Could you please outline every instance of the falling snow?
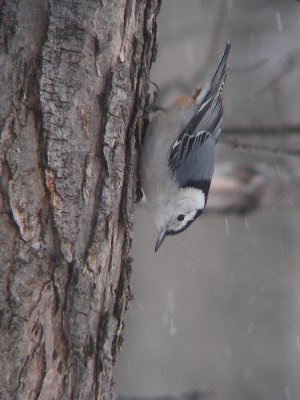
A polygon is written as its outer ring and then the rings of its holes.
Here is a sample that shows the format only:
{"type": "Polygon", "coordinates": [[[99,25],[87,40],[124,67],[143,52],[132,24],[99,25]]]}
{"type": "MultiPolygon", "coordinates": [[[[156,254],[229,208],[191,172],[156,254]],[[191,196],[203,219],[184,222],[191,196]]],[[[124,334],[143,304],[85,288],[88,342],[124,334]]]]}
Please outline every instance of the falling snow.
{"type": "Polygon", "coordinates": [[[289,388],[287,385],[285,389],[286,395],[286,400],[290,400],[290,397],[289,388]]]}
{"type": "Polygon", "coordinates": [[[296,335],[296,344],[299,351],[300,351],[300,339],[299,335],[296,335]]]}
{"type": "Polygon", "coordinates": [[[227,0],[227,8],[228,10],[232,9],[232,8],[234,4],[234,0],[227,0]]]}
{"type": "Polygon", "coordinates": [[[251,323],[248,328],[247,333],[249,336],[251,334],[255,325],[254,323],[251,323]]]}
{"type": "Polygon", "coordinates": [[[173,318],[171,318],[170,323],[170,325],[169,332],[171,336],[175,336],[177,333],[177,328],[175,327],[173,318]]]}
{"type": "Polygon", "coordinates": [[[281,273],[282,272],[283,274],[284,270],[284,269],[282,265],[279,265],[279,269],[281,273]]]}
{"type": "Polygon", "coordinates": [[[225,223],[226,235],[228,236],[230,232],[229,231],[229,224],[228,217],[225,217],[225,223]]]}
{"type": "Polygon", "coordinates": [[[279,243],[280,249],[283,254],[284,252],[284,247],[282,242],[280,239],[279,243]]]}
{"type": "Polygon", "coordinates": [[[143,313],[145,314],[145,310],[141,303],[139,302],[137,302],[137,305],[142,312],[143,313]]]}
{"type": "Polygon", "coordinates": [[[276,11],[275,15],[276,17],[276,21],[278,32],[282,32],[283,28],[282,23],[281,15],[279,11],[276,11]]]}

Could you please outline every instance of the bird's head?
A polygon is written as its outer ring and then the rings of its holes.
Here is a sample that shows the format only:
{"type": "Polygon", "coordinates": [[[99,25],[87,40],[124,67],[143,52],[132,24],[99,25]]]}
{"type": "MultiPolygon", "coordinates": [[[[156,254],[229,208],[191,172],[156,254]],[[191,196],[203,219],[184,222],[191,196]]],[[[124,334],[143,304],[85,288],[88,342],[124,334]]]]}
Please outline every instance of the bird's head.
{"type": "Polygon", "coordinates": [[[168,235],[176,235],[188,228],[195,219],[200,215],[201,215],[205,207],[206,201],[206,195],[202,190],[190,187],[178,189],[177,193],[169,198],[165,198],[153,211],[155,223],[159,232],[155,248],[156,252],[168,235]]]}

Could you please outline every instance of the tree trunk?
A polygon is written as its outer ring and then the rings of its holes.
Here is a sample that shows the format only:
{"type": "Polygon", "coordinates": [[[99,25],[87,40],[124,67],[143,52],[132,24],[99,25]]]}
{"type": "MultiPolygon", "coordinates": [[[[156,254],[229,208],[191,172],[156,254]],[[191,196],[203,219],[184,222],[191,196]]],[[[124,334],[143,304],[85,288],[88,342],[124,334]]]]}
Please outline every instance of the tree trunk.
{"type": "Polygon", "coordinates": [[[151,64],[156,48],[156,17],[161,0],[48,0],[0,0],[0,151],[1,171],[0,194],[0,351],[1,357],[0,380],[0,399],[108,399],[111,395],[113,363],[122,340],[125,311],[130,294],[129,282],[131,266],[130,251],[132,236],[133,207],[136,173],[136,138],[140,133],[151,64]]]}

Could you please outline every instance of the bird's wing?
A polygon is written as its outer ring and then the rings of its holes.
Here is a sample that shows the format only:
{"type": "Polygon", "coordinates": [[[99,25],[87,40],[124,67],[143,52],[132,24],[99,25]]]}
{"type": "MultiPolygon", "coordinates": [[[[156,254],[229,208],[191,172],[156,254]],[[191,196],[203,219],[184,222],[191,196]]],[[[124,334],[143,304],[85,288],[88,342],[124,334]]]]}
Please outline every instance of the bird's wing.
{"type": "Polygon", "coordinates": [[[216,71],[208,85],[205,84],[204,93],[200,94],[196,100],[197,106],[196,111],[194,115],[180,134],[172,147],[169,157],[169,166],[180,186],[183,187],[187,186],[187,181],[192,181],[195,183],[191,186],[195,187],[203,185],[203,181],[210,183],[214,169],[215,149],[215,144],[218,139],[222,117],[223,111],[221,96],[222,89],[226,78],[227,68],[226,63],[231,45],[227,44],[226,48],[216,71]]]}
{"type": "Polygon", "coordinates": [[[177,152],[176,148],[172,151],[173,155],[176,159],[176,168],[172,168],[172,173],[176,181],[181,188],[190,187],[200,189],[204,192],[206,199],[210,187],[210,183],[214,172],[215,156],[215,143],[210,134],[205,131],[202,131],[195,137],[185,139],[187,143],[182,155],[179,148],[177,152]]]}

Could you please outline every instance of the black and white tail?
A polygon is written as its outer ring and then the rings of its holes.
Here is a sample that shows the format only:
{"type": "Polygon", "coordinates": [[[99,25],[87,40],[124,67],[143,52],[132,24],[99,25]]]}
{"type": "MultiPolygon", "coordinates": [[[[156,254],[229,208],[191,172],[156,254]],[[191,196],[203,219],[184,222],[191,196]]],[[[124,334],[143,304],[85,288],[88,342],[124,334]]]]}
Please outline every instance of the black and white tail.
{"type": "Polygon", "coordinates": [[[229,54],[231,46],[229,42],[227,42],[223,55],[221,59],[214,75],[211,81],[211,91],[214,92],[217,88],[217,92],[221,90],[224,84],[224,82],[226,78],[228,68],[227,65],[227,61],[229,54]]]}

